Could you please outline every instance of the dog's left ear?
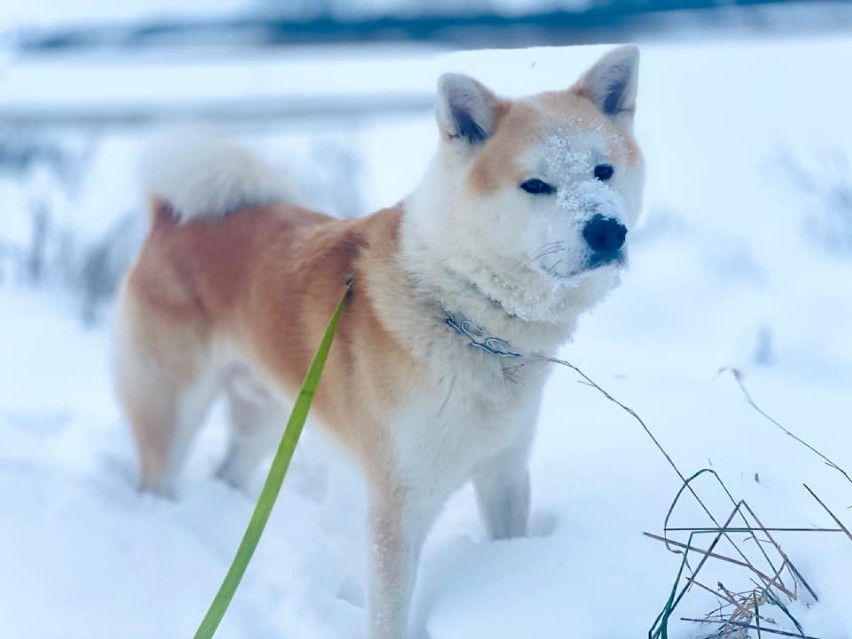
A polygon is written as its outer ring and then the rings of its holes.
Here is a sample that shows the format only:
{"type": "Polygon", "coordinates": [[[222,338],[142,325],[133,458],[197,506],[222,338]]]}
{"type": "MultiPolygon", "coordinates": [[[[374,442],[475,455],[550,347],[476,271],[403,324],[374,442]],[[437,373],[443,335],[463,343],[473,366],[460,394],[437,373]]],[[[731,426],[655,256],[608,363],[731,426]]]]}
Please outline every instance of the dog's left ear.
{"type": "Polygon", "coordinates": [[[475,79],[465,75],[456,73],[448,73],[441,76],[438,82],[438,94],[435,109],[436,120],[443,134],[450,140],[456,140],[471,145],[476,145],[483,142],[492,135],[496,126],[497,112],[499,101],[495,94],[475,79]]]}
{"type": "Polygon", "coordinates": [[[572,90],[592,101],[600,111],[629,130],[632,129],[633,117],[635,112],[638,83],[639,49],[634,45],[626,45],[618,48],[606,54],[584,74],[572,90]]]}

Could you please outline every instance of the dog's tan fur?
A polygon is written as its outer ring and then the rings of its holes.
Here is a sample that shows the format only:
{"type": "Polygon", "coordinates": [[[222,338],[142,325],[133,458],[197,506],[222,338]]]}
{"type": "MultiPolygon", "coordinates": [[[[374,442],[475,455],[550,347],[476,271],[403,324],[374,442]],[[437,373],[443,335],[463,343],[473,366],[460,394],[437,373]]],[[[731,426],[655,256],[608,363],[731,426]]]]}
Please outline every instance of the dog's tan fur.
{"type": "MultiPolygon", "coordinates": [[[[141,487],[170,495],[191,438],[213,396],[226,390],[236,431],[221,474],[234,484],[244,484],[262,454],[272,451],[283,420],[282,400],[296,391],[349,275],[355,279],[314,404],[317,417],[358,461],[370,486],[373,542],[370,594],[372,638],[398,639],[404,635],[419,549],[433,517],[448,494],[473,474],[485,522],[493,537],[525,534],[528,505],[526,459],[545,370],[533,362],[511,377],[503,361],[473,348],[445,325],[442,307],[482,317],[489,328],[524,351],[551,351],[569,336],[577,316],[610,287],[595,275],[554,289],[552,321],[515,313],[516,303],[473,278],[459,284],[471,300],[458,300],[429,269],[444,269],[442,262],[426,265],[431,251],[418,225],[430,225],[423,208],[442,206],[430,188],[422,188],[407,202],[360,219],[340,220],[287,203],[267,204],[263,196],[221,202],[241,210],[178,211],[167,193],[153,193],[151,231],[121,294],[116,387],[136,437],[141,487]]],[[[583,80],[574,88],[515,101],[498,99],[474,81],[454,78],[446,90],[451,110],[437,113],[444,138],[432,174],[459,173],[460,192],[445,197],[482,202],[514,195],[530,171],[520,160],[558,124],[602,134],[606,160],[626,172],[641,169],[641,156],[630,132],[633,102],[614,114],[604,114],[594,92],[602,89],[583,80]],[[447,121],[457,116],[453,82],[463,87],[462,107],[479,120],[488,139],[476,148],[459,138],[466,122],[447,121]]],[[[636,199],[628,186],[622,188],[625,200],[636,199]]]]}
{"type": "MultiPolygon", "coordinates": [[[[388,400],[406,393],[408,384],[416,384],[417,364],[396,339],[389,339],[375,313],[367,289],[371,286],[402,288],[401,275],[388,268],[389,259],[397,253],[401,208],[387,209],[373,216],[342,221],[294,206],[269,205],[217,220],[181,224],[163,202],[155,202],[154,226],[122,292],[123,321],[137,346],[145,345],[152,360],[162,361],[163,375],[147,382],[158,386],[152,396],[165,397],[194,380],[199,368],[216,358],[235,366],[239,359],[290,396],[298,388],[349,273],[356,277],[313,407],[319,417],[360,461],[375,467],[383,456],[381,431],[389,413],[388,400]]],[[[166,458],[173,422],[158,423],[160,408],[141,387],[132,363],[121,371],[130,377],[120,385],[124,405],[131,409],[131,420],[143,463],[142,486],[160,490],[161,470],[170,462],[166,458]]]]}

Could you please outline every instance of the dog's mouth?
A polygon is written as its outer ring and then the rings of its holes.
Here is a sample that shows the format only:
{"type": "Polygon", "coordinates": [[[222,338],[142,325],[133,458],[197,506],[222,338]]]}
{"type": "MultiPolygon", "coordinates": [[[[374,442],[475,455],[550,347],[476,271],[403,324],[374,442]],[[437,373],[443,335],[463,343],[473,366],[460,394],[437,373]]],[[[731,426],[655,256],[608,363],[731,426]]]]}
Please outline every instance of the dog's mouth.
{"type": "Polygon", "coordinates": [[[619,250],[604,252],[597,252],[590,255],[586,262],[585,267],[582,271],[592,271],[603,267],[610,266],[620,267],[626,265],[626,255],[624,250],[619,250]]]}
{"type": "Polygon", "coordinates": [[[562,270],[558,267],[567,260],[559,259],[552,265],[539,264],[541,272],[561,283],[577,282],[596,271],[607,268],[616,269],[625,265],[627,261],[626,251],[622,249],[613,251],[589,253],[581,263],[571,271],[562,270]]]}
{"type": "Polygon", "coordinates": [[[624,250],[618,250],[609,252],[597,252],[590,255],[586,260],[582,267],[560,278],[564,280],[573,280],[578,281],[598,270],[609,268],[615,269],[624,266],[627,260],[626,254],[624,250]]]}

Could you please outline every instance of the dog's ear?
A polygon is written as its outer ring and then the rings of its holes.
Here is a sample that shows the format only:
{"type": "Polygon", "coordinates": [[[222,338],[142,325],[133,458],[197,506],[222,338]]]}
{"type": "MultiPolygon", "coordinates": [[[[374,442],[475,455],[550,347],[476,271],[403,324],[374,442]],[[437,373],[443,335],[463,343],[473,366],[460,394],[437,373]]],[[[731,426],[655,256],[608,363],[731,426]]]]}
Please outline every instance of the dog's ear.
{"type": "Polygon", "coordinates": [[[444,136],[451,141],[460,141],[473,146],[481,143],[491,136],[495,129],[499,99],[487,88],[476,80],[466,75],[455,73],[448,73],[441,76],[438,82],[438,94],[435,108],[436,120],[444,136]]]}
{"type": "Polygon", "coordinates": [[[613,50],[605,55],[582,76],[572,90],[592,101],[600,111],[626,128],[631,130],[635,111],[638,84],[639,50],[635,45],[626,45],[613,50]]]}

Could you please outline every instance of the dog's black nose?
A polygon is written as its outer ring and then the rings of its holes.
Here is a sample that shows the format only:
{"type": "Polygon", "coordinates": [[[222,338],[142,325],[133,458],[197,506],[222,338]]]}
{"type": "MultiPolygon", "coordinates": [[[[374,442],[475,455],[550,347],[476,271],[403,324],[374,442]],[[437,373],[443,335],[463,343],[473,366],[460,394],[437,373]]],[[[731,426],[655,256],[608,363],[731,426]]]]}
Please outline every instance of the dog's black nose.
{"type": "Polygon", "coordinates": [[[583,230],[583,236],[592,250],[597,253],[606,253],[616,251],[622,247],[626,238],[627,230],[625,226],[613,218],[607,218],[602,215],[596,214],[587,222],[583,230]]]}

